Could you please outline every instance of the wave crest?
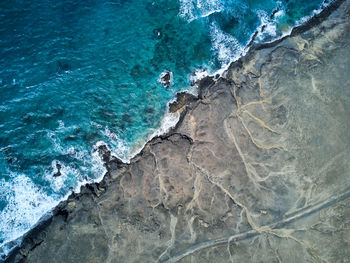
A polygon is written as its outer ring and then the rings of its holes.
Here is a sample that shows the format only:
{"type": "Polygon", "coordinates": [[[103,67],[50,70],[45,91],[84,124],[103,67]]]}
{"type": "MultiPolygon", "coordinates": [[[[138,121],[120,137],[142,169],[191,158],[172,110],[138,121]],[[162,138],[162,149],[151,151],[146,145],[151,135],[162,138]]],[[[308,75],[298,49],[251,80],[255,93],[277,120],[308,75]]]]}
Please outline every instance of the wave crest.
{"type": "Polygon", "coordinates": [[[212,14],[217,12],[221,12],[224,8],[224,6],[222,2],[217,0],[179,0],[180,2],[180,10],[179,15],[187,21],[190,22],[197,19],[201,17],[206,17],[212,14]]]}

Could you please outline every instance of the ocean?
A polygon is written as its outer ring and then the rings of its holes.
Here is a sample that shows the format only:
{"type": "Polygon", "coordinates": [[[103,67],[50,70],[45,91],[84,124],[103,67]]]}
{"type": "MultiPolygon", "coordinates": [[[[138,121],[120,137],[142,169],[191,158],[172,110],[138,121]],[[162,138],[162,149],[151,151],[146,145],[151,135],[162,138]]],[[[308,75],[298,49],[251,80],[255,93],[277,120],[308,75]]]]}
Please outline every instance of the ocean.
{"type": "Polygon", "coordinates": [[[20,237],[33,227],[40,219],[73,191],[78,192],[82,184],[101,180],[106,171],[96,151],[98,145],[106,144],[117,157],[127,163],[152,136],[164,132],[170,127],[175,125],[179,116],[168,112],[167,105],[179,91],[197,92],[192,83],[198,75],[209,74],[222,71],[230,63],[246,53],[248,44],[254,35],[254,42],[268,42],[288,34],[294,26],[300,24],[319,11],[327,2],[316,0],[303,1],[299,0],[153,0],[89,0],[85,1],[59,0],[26,1],[22,0],[5,0],[0,2],[0,253],[3,257],[20,241],[20,237]],[[171,79],[164,84],[161,79],[165,75],[171,79]]]}

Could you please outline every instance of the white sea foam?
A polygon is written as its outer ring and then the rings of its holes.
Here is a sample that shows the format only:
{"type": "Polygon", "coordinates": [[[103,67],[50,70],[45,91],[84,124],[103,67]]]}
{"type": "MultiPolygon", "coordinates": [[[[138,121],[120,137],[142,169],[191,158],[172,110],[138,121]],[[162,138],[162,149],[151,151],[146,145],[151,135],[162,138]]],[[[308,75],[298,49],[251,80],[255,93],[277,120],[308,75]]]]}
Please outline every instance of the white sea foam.
{"type": "Polygon", "coordinates": [[[277,35],[277,31],[276,18],[277,17],[283,16],[283,12],[284,13],[281,9],[278,13],[278,16],[276,16],[277,12],[275,15],[275,19],[270,19],[268,14],[264,11],[263,10],[259,10],[257,13],[259,17],[261,24],[259,28],[258,29],[258,33],[256,37],[261,41],[263,41],[266,36],[270,37],[274,37],[277,35]],[[264,30],[261,29],[264,28],[264,30]]]}
{"type": "Polygon", "coordinates": [[[173,113],[167,112],[164,116],[162,120],[161,125],[159,129],[155,129],[152,134],[148,137],[148,140],[152,139],[153,137],[162,135],[168,132],[171,128],[175,127],[178,122],[180,117],[180,113],[178,112],[173,113]]]}
{"type": "Polygon", "coordinates": [[[204,78],[210,74],[208,73],[207,69],[195,69],[195,71],[191,74],[189,78],[192,83],[196,83],[200,80],[204,78]]]}
{"type": "MultiPolygon", "coordinates": [[[[0,191],[6,199],[7,204],[0,214],[0,233],[5,239],[5,241],[16,240],[19,238],[35,225],[42,216],[50,211],[56,206],[57,206],[60,200],[55,199],[53,196],[48,195],[27,177],[23,174],[18,174],[10,173],[12,180],[6,182],[4,179],[0,180],[0,191]]],[[[7,246],[3,244],[0,245],[0,254],[7,254],[13,246],[7,246]]]]}
{"type": "Polygon", "coordinates": [[[332,3],[333,3],[333,0],[329,1],[329,3],[325,3],[325,0],[319,9],[313,10],[312,14],[308,16],[306,16],[297,21],[296,20],[296,25],[294,26],[299,26],[305,23],[310,20],[310,19],[316,15],[318,15],[324,8],[328,6],[332,3]]]}
{"type": "MultiPolygon", "coordinates": [[[[207,76],[213,76],[218,75],[224,77],[230,64],[236,61],[240,58],[246,55],[250,48],[250,47],[241,45],[234,37],[224,32],[213,22],[211,25],[211,31],[212,49],[217,52],[219,60],[222,64],[221,68],[214,71],[209,67],[204,71],[201,69],[196,69],[197,75],[193,79],[197,81],[207,76]]],[[[275,13],[273,19],[269,21],[269,18],[266,12],[261,10],[257,12],[260,19],[260,26],[256,29],[258,30],[257,39],[263,42],[264,34],[271,37],[271,41],[265,41],[265,43],[270,43],[291,34],[293,28],[297,27],[305,23],[313,17],[318,14],[326,7],[330,5],[333,1],[330,1],[327,5],[324,1],[319,9],[314,10],[311,15],[303,17],[301,20],[296,21],[294,25],[280,35],[277,34],[277,30],[276,23],[285,15],[285,11],[282,9],[275,13]],[[264,25],[264,32],[260,31],[264,25]]],[[[187,10],[185,13],[192,13],[188,10],[192,10],[190,3],[193,1],[188,1],[184,0],[179,2],[185,7],[181,7],[179,15],[188,20],[181,9],[187,10]]],[[[255,33],[255,31],[251,36],[251,40],[255,33]]],[[[193,78],[190,75],[190,81],[193,78]]]]}
{"type": "Polygon", "coordinates": [[[163,117],[161,122],[161,126],[157,129],[154,129],[152,133],[148,136],[146,140],[140,140],[138,144],[133,147],[133,151],[131,153],[130,157],[132,157],[128,160],[128,164],[130,162],[131,158],[140,153],[146,144],[148,142],[152,139],[157,136],[160,136],[166,134],[171,128],[175,127],[178,122],[180,118],[180,113],[178,112],[172,113],[168,111],[167,111],[163,117]]]}
{"type": "MultiPolygon", "coordinates": [[[[331,1],[328,3],[323,2],[320,8],[313,10],[312,14],[309,15],[297,20],[293,26],[291,26],[280,35],[274,34],[276,30],[276,24],[280,18],[284,16],[285,15],[285,11],[284,10],[280,10],[274,15],[274,19],[272,21],[266,22],[267,20],[265,16],[261,17],[261,24],[259,28],[260,31],[263,25],[267,26],[264,28],[264,32],[268,32],[273,33],[269,35],[273,37],[270,41],[265,41],[265,43],[271,43],[286,36],[290,35],[293,29],[294,28],[302,25],[309,21],[312,18],[317,15],[326,7],[330,5],[333,1],[331,1]]],[[[258,31],[258,36],[259,40],[263,40],[262,33],[258,31]]]]}
{"type": "Polygon", "coordinates": [[[110,151],[111,149],[112,156],[116,157],[125,163],[130,163],[131,159],[139,153],[140,153],[148,141],[149,142],[152,138],[165,134],[172,128],[176,125],[180,117],[180,113],[176,112],[171,114],[168,110],[163,117],[161,122],[161,126],[157,129],[153,129],[153,132],[151,131],[148,137],[142,140],[142,139],[132,145],[127,144],[127,143],[119,138],[119,136],[114,133],[110,132],[110,130],[106,126],[104,133],[109,139],[108,143],[101,141],[97,142],[95,146],[97,148],[103,145],[107,146],[110,151]]]}
{"type": "Polygon", "coordinates": [[[49,169],[44,172],[44,176],[45,180],[49,182],[51,188],[54,192],[59,193],[60,191],[64,191],[66,187],[72,183],[67,181],[71,178],[75,178],[73,179],[77,180],[76,184],[78,184],[78,181],[82,176],[80,172],[80,171],[65,164],[56,160],[53,160],[51,166],[52,169],[49,169]],[[56,164],[58,163],[61,165],[60,172],[60,176],[54,177],[54,176],[58,171],[56,164]]]}
{"type": "Polygon", "coordinates": [[[222,1],[218,0],[179,0],[180,2],[180,11],[179,15],[187,21],[190,22],[197,19],[201,17],[206,17],[212,14],[217,12],[221,12],[224,8],[222,1]]]}
{"type": "MultiPolygon", "coordinates": [[[[51,213],[52,209],[56,207],[60,201],[66,200],[72,192],[78,193],[83,185],[100,182],[107,171],[98,153],[98,146],[107,145],[104,141],[97,142],[92,152],[82,151],[73,147],[65,148],[61,145],[60,140],[55,136],[54,132],[48,132],[48,136],[54,144],[55,151],[73,156],[78,160],[90,163],[89,168],[82,167],[78,170],[64,163],[53,160],[50,167],[44,173],[43,179],[49,182],[51,190],[54,192],[51,196],[38,186],[28,177],[23,174],[18,174],[10,173],[12,178],[8,181],[0,180],[0,190],[6,199],[6,206],[0,214],[0,233],[4,240],[0,245],[0,255],[6,255],[17,245],[21,242],[21,238],[27,231],[35,226],[40,220],[44,216],[51,213]],[[61,175],[57,177],[52,176],[58,172],[57,163],[61,165],[60,171],[61,175]],[[73,178],[77,180],[71,189],[71,182],[69,182],[73,178]],[[88,172],[94,174],[93,178],[87,176],[88,172]],[[63,196],[58,193],[63,191],[67,193],[63,196]],[[70,190],[64,190],[69,184],[70,190]]],[[[141,151],[146,143],[154,137],[166,133],[170,128],[175,126],[179,119],[179,113],[171,113],[167,112],[164,117],[160,128],[153,131],[146,140],[141,141],[131,148],[116,135],[106,128],[104,133],[113,144],[112,154],[120,159],[125,163],[129,163],[132,158],[141,151]]],[[[64,122],[59,122],[59,129],[64,129],[64,122]]]]}
{"type": "MultiPolygon", "coordinates": [[[[45,215],[49,215],[53,209],[62,201],[67,199],[72,192],[79,193],[82,185],[86,185],[87,183],[100,182],[107,171],[103,163],[100,158],[96,148],[90,152],[71,146],[67,148],[63,147],[54,132],[48,132],[48,136],[52,141],[54,145],[54,150],[63,155],[70,155],[84,164],[88,164],[82,166],[78,169],[57,160],[53,160],[51,164],[43,174],[43,180],[49,183],[51,194],[49,195],[46,190],[37,185],[28,177],[24,174],[19,174],[12,172],[6,172],[10,177],[6,182],[4,178],[0,180],[0,191],[5,199],[6,205],[0,214],[0,235],[3,240],[0,244],[0,255],[6,255],[17,245],[21,242],[21,238],[27,231],[35,226],[45,215]],[[58,172],[57,163],[61,165],[60,172],[60,176],[52,176],[58,172]]],[[[63,122],[59,122],[59,129],[65,129],[63,122]]]]}
{"type": "Polygon", "coordinates": [[[217,55],[218,60],[220,61],[222,65],[226,65],[230,63],[230,61],[235,60],[236,60],[240,57],[243,52],[244,48],[238,41],[235,37],[222,31],[218,25],[214,22],[213,22],[210,27],[210,34],[212,42],[212,48],[213,50],[217,55]]]}
{"type": "Polygon", "coordinates": [[[108,139],[108,143],[101,141],[97,142],[96,147],[98,147],[102,145],[111,145],[112,149],[113,152],[116,157],[124,162],[128,163],[132,157],[131,149],[129,145],[124,141],[115,133],[111,132],[109,128],[105,127],[104,131],[102,132],[108,139]]]}

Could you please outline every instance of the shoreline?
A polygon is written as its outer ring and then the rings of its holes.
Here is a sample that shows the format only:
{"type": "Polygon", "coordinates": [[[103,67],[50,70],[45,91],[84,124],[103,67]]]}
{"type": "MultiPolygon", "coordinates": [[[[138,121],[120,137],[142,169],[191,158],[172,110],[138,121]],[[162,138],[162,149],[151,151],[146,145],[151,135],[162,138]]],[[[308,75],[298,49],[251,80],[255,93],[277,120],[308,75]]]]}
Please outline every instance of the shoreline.
{"type": "MultiPolygon", "coordinates": [[[[143,155],[147,146],[158,140],[166,140],[172,135],[177,134],[177,130],[182,123],[188,112],[190,105],[197,100],[202,100],[204,91],[217,82],[222,81],[222,76],[214,81],[214,76],[206,76],[198,82],[198,95],[197,97],[182,91],[176,94],[176,102],[169,102],[169,108],[173,108],[173,112],[179,112],[180,116],[175,126],[163,134],[159,134],[151,138],[145,143],[140,151],[131,158],[129,163],[123,162],[113,155],[109,149],[105,146],[99,146],[98,150],[107,172],[101,177],[101,181],[82,185],[79,193],[71,193],[66,200],[61,201],[52,211],[48,211],[38,223],[34,227],[21,237],[23,243],[16,247],[10,252],[5,260],[10,260],[19,251],[28,244],[33,244],[31,250],[41,244],[35,242],[36,235],[44,229],[52,221],[53,217],[58,216],[67,217],[69,213],[67,209],[68,204],[77,200],[84,195],[92,195],[100,196],[106,189],[110,181],[114,180],[111,173],[117,170],[121,170],[134,162],[143,155]]],[[[295,36],[299,35],[321,23],[339,7],[346,0],[335,0],[323,9],[320,13],[313,16],[303,24],[293,28],[289,34],[269,43],[255,44],[250,47],[246,54],[235,61],[230,63],[224,71],[225,73],[231,69],[247,61],[258,50],[274,47],[286,39],[295,36]]]]}

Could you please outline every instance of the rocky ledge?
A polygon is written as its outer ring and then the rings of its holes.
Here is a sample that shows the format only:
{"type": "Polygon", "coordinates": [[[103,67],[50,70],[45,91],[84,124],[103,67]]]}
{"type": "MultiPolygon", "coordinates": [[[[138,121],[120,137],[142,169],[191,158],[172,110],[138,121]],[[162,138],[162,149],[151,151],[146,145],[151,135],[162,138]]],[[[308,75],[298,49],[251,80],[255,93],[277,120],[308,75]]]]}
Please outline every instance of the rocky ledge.
{"type": "Polygon", "coordinates": [[[127,165],[111,157],[106,148],[99,148],[109,170],[102,183],[86,186],[79,195],[73,195],[56,210],[53,216],[28,234],[20,247],[5,261],[13,262],[193,262],[349,262],[350,255],[350,74],[350,1],[337,1],[307,24],[294,30],[292,35],[274,43],[253,47],[249,54],[230,66],[224,77],[215,81],[208,77],[201,81],[199,98],[179,94],[180,103],[172,106],[173,110],[182,111],[182,117],[177,127],[166,135],[154,139],[127,165]]]}

